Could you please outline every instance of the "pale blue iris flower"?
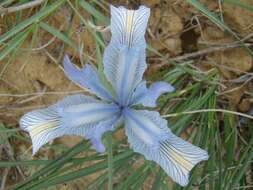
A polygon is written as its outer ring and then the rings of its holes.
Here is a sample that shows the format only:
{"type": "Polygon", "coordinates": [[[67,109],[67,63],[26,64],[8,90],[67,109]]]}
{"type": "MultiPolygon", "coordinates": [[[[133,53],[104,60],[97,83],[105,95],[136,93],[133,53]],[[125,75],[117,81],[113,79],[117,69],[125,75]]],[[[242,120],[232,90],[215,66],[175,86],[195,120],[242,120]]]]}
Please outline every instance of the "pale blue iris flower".
{"type": "Polygon", "coordinates": [[[146,56],[145,54],[146,44],[144,36],[146,29],[150,12],[149,8],[142,6],[137,10],[129,10],[123,7],[118,8],[111,6],[111,40],[104,53],[103,61],[104,73],[112,88],[114,93],[107,89],[101,82],[96,70],[90,65],[86,65],[81,69],[74,66],[70,61],[68,56],[64,56],[64,70],[68,78],[91,93],[95,94],[99,98],[95,98],[80,94],[68,96],[54,105],[47,108],[33,111],[26,114],[21,118],[20,125],[22,129],[29,132],[32,139],[34,155],[40,147],[51,140],[64,135],[78,135],[90,140],[95,150],[99,152],[104,152],[105,148],[101,140],[103,134],[108,131],[113,131],[118,123],[124,123],[125,131],[129,144],[134,151],[144,155],[146,159],[151,160],[159,164],[170,177],[176,182],[183,186],[187,185],[189,173],[194,166],[200,161],[209,159],[206,151],[199,148],[174,135],[168,127],[167,121],[161,117],[159,113],[155,111],[141,110],[134,109],[135,105],[142,105],[146,107],[155,107],[157,98],[163,93],[172,92],[174,89],[171,85],[165,82],[157,82],[147,88],[146,83],[142,78],[147,65],[145,60],[146,56]]]}

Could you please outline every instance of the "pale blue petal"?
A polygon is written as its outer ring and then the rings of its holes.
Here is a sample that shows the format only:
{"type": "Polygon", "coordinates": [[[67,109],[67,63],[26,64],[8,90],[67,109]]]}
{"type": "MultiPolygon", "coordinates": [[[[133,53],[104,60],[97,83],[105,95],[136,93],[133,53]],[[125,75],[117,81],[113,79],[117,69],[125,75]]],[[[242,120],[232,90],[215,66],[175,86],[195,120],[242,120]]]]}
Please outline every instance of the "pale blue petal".
{"type": "Polygon", "coordinates": [[[206,151],[199,148],[193,145],[174,135],[167,127],[167,121],[161,118],[158,112],[150,111],[139,111],[131,109],[124,109],[125,129],[127,137],[130,144],[134,151],[140,153],[145,156],[146,159],[154,161],[161,166],[166,173],[176,182],[185,187],[188,183],[189,173],[194,166],[201,161],[208,159],[208,155],[206,151]]]}
{"type": "Polygon", "coordinates": [[[136,89],[133,95],[131,102],[131,104],[135,105],[137,104],[141,104],[144,106],[151,107],[155,107],[157,106],[156,103],[157,100],[160,96],[161,95],[165,93],[172,92],[174,91],[174,87],[168,83],[162,81],[158,82],[153,83],[147,90],[145,82],[142,82],[136,89]]]}
{"type": "Polygon", "coordinates": [[[109,91],[104,87],[100,81],[99,77],[98,77],[97,73],[91,65],[87,64],[81,69],[79,69],[72,64],[67,54],[66,56],[65,54],[63,64],[65,73],[68,78],[81,87],[86,89],[90,91],[90,93],[92,93],[96,95],[100,98],[107,100],[112,100],[112,97],[109,91]]]}
{"type": "Polygon", "coordinates": [[[105,148],[102,142],[102,137],[105,132],[109,131],[113,131],[116,123],[120,117],[120,115],[118,114],[113,117],[105,121],[101,122],[97,125],[93,127],[88,130],[85,136],[86,138],[91,140],[93,147],[96,151],[101,153],[105,151],[105,148]]]}
{"type": "Polygon", "coordinates": [[[138,84],[136,88],[132,94],[130,102],[130,105],[134,105],[141,104],[141,100],[147,95],[148,91],[148,89],[146,85],[146,81],[144,80],[142,81],[138,84]]]}
{"type": "Polygon", "coordinates": [[[147,66],[145,60],[145,52],[146,44],[144,36],[149,16],[149,9],[143,6],[142,6],[136,11],[126,9],[123,7],[116,8],[111,5],[111,28],[112,36],[111,40],[109,44],[105,49],[103,60],[104,70],[106,77],[110,82],[116,91],[118,96],[119,100],[125,104],[128,101],[129,95],[135,88],[140,81],[142,80],[143,74],[147,66]],[[122,98],[122,94],[124,94],[124,98],[122,98]],[[126,89],[121,89],[126,87],[126,89]]]}
{"type": "Polygon", "coordinates": [[[117,72],[115,76],[115,89],[118,96],[118,100],[121,105],[128,105],[130,96],[141,78],[138,77],[139,74],[144,72],[144,70],[139,68],[138,69],[139,64],[139,60],[140,56],[139,55],[139,51],[137,48],[133,48],[129,49],[125,46],[124,48],[123,46],[119,53],[119,60],[118,65],[117,72]]]}
{"type": "Polygon", "coordinates": [[[92,144],[92,146],[98,153],[102,153],[106,151],[104,150],[106,150],[104,145],[101,141],[101,138],[97,139],[99,138],[91,138],[90,140],[92,144]]]}
{"type": "Polygon", "coordinates": [[[111,104],[107,104],[99,101],[91,97],[82,95],[71,95],[73,96],[68,96],[54,105],[47,108],[33,111],[26,114],[21,118],[20,123],[21,128],[29,133],[32,139],[33,147],[33,155],[37,152],[39,148],[51,140],[61,136],[68,135],[78,135],[90,139],[94,136],[94,138],[101,137],[103,133],[107,130],[112,130],[113,122],[115,122],[119,115],[120,114],[118,106],[111,104]]]}
{"type": "Polygon", "coordinates": [[[126,8],[121,6],[117,8],[111,5],[110,7],[111,11],[111,34],[112,32],[111,42],[113,42],[116,44],[122,45],[126,45],[129,47],[141,47],[145,48],[146,44],[145,39],[144,37],[147,26],[148,20],[150,13],[150,9],[144,6],[140,6],[139,9],[135,10],[131,10],[127,9],[126,8]]]}

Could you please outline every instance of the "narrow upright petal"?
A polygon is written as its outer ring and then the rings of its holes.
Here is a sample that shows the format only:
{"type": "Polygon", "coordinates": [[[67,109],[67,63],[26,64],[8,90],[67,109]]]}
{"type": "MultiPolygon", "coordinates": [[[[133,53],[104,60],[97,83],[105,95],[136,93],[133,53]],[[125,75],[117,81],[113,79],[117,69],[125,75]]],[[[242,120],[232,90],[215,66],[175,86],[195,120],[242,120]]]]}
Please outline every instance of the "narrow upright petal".
{"type": "Polygon", "coordinates": [[[176,182],[183,186],[187,186],[188,182],[189,173],[196,164],[203,160],[207,160],[208,156],[207,152],[193,145],[174,135],[167,127],[167,121],[161,118],[158,112],[150,111],[139,111],[131,109],[124,109],[125,126],[126,134],[131,147],[135,150],[133,151],[140,153],[145,156],[146,159],[154,161],[161,166],[168,175],[176,182]]]}
{"type": "MultiPolygon", "coordinates": [[[[119,110],[118,106],[111,104],[107,104],[99,101],[91,97],[82,95],[71,95],[73,96],[68,96],[54,105],[47,108],[33,111],[26,114],[21,118],[20,123],[21,128],[29,133],[32,139],[33,147],[33,154],[35,154],[41,146],[54,139],[61,136],[68,135],[77,135],[85,137],[89,139],[95,139],[99,142],[103,133],[109,130],[113,130],[113,125],[119,116],[119,110]]],[[[99,149],[95,144],[94,147],[101,151],[101,145],[99,149]]]]}
{"type": "Polygon", "coordinates": [[[65,73],[68,78],[81,87],[86,89],[90,91],[90,93],[92,93],[105,100],[112,100],[112,97],[110,93],[103,85],[100,81],[99,77],[98,77],[97,73],[91,65],[87,64],[86,64],[84,68],[80,69],[79,69],[72,64],[67,54],[66,56],[65,54],[63,64],[65,73]]]}
{"type": "Polygon", "coordinates": [[[165,93],[172,92],[174,91],[174,87],[168,83],[162,81],[153,83],[149,88],[146,88],[146,83],[144,80],[136,89],[133,94],[131,101],[131,103],[132,105],[141,104],[144,106],[151,107],[155,107],[157,106],[156,103],[157,100],[160,96],[161,95],[165,93]]]}
{"type": "Polygon", "coordinates": [[[127,105],[129,101],[129,99],[133,91],[136,86],[136,82],[138,73],[141,72],[138,67],[139,55],[139,51],[137,48],[133,48],[129,49],[125,46],[123,46],[120,50],[119,55],[117,72],[115,74],[115,89],[118,96],[118,102],[122,105],[127,105]]]}
{"type": "Polygon", "coordinates": [[[123,98],[119,101],[125,102],[131,92],[132,92],[137,85],[141,82],[143,74],[147,66],[145,60],[145,52],[146,44],[144,36],[147,25],[150,10],[142,5],[138,10],[129,10],[123,7],[116,8],[111,5],[111,29],[112,35],[111,40],[109,44],[106,48],[104,54],[103,60],[104,70],[106,77],[110,82],[117,92],[120,99],[122,93],[127,98],[123,98]],[[127,88],[123,90],[119,88],[123,88],[125,87],[127,88]]]}
{"type": "Polygon", "coordinates": [[[150,9],[144,6],[140,6],[139,9],[135,10],[129,10],[122,6],[117,8],[111,5],[110,7],[111,9],[111,31],[112,35],[111,42],[116,43],[119,45],[126,45],[129,47],[141,47],[145,48],[146,44],[145,39],[144,37],[150,13],[150,9]]]}

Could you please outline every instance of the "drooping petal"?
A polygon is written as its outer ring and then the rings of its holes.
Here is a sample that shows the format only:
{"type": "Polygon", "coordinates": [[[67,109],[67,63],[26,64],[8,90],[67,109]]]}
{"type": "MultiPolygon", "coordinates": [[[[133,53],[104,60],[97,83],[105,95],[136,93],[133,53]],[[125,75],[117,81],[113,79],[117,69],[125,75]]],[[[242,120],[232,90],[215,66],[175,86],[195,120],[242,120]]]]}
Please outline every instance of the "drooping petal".
{"type": "Polygon", "coordinates": [[[105,49],[103,60],[104,70],[106,77],[110,82],[114,88],[117,92],[118,96],[121,100],[120,101],[126,102],[130,93],[132,92],[137,85],[142,79],[143,74],[147,66],[145,60],[145,52],[146,44],[144,36],[149,16],[150,10],[142,5],[138,10],[129,10],[122,7],[118,8],[111,6],[111,31],[112,35],[111,40],[109,44],[105,49]],[[121,94],[124,94],[124,98],[121,97],[121,94]],[[122,90],[123,87],[126,87],[126,89],[122,90]]]}
{"type": "Polygon", "coordinates": [[[151,107],[155,107],[157,106],[156,103],[157,100],[163,93],[172,92],[174,91],[174,87],[168,83],[162,81],[153,83],[147,90],[146,86],[146,82],[144,80],[136,89],[133,94],[131,102],[132,105],[141,104],[144,106],[151,107]]]}
{"type": "Polygon", "coordinates": [[[93,147],[96,151],[101,153],[105,151],[105,148],[101,140],[104,133],[108,131],[113,131],[115,125],[120,116],[118,113],[117,115],[105,121],[101,122],[97,125],[88,130],[85,136],[87,138],[91,140],[93,147]]]}
{"type": "Polygon", "coordinates": [[[167,127],[167,121],[161,118],[158,112],[150,111],[139,111],[131,109],[125,109],[123,113],[124,113],[125,125],[126,134],[129,142],[134,151],[140,153],[145,156],[146,159],[154,161],[161,166],[168,175],[176,182],[185,187],[188,183],[188,179],[189,173],[194,166],[201,161],[208,159],[208,155],[206,151],[199,148],[193,145],[174,135],[167,127]]]}
{"type": "Polygon", "coordinates": [[[134,105],[141,104],[141,100],[147,95],[148,91],[147,84],[146,86],[146,81],[144,80],[140,82],[136,87],[133,93],[132,94],[130,102],[130,105],[134,105]]]}
{"type": "MultiPolygon", "coordinates": [[[[111,104],[107,104],[99,101],[91,97],[82,95],[73,95],[65,98],[54,105],[47,108],[33,111],[26,114],[21,118],[20,123],[21,128],[29,133],[32,139],[33,147],[33,154],[35,154],[41,146],[54,139],[61,136],[68,135],[77,135],[85,137],[89,139],[93,138],[99,141],[104,132],[108,131],[113,129],[113,125],[119,116],[119,109],[117,105],[111,104]]],[[[100,152],[102,149],[94,145],[100,152]]]]}
{"type": "Polygon", "coordinates": [[[65,54],[63,64],[65,73],[68,78],[75,83],[81,87],[86,89],[90,91],[90,93],[92,93],[105,100],[112,100],[112,97],[110,93],[103,85],[100,81],[99,77],[98,77],[97,73],[91,65],[87,64],[81,69],[79,69],[72,64],[67,54],[66,56],[65,54]]]}

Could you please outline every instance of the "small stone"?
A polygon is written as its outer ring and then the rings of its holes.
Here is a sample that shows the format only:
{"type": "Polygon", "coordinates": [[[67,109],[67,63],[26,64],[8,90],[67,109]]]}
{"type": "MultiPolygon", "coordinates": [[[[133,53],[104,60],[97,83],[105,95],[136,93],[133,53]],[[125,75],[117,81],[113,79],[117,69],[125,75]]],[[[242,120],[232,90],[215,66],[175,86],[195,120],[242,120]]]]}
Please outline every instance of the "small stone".
{"type": "Polygon", "coordinates": [[[212,60],[217,64],[219,68],[226,78],[232,79],[234,77],[239,76],[242,74],[251,70],[253,63],[253,59],[249,53],[245,50],[242,48],[234,48],[236,49],[231,49],[224,51],[217,52],[208,55],[208,58],[212,60]]]}
{"type": "Polygon", "coordinates": [[[227,89],[226,90],[226,91],[230,91],[230,92],[225,94],[228,98],[229,99],[232,106],[237,106],[240,102],[242,98],[243,94],[244,96],[245,89],[244,87],[238,88],[239,87],[232,85],[234,86],[232,86],[227,89]]]}
{"type": "MultiPolygon", "coordinates": [[[[252,11],[247,10],[237,5],[233,5],[229,3],[224,3],[223,9],[224,13],[224,17],[225,23],[226,23],[232,28],[243,36],[244,36],[252,32],[252,27],[253,29],[252,22],[253,15],[252,11]]],[[[240,0],[240,2],[244,4],[252,7],[253,5],[253,1],[251,0],[240,0]]]]}
{"type": "Polygon", "coordinates": [[[237,48],[229,51],[225,51],[224,53],[223,60],[224,64],[225,64],[233,69],[234,69],[234,73],[235,73],[238,75],[240,75],[244,73],[245,72],[249,71],[252,67],[253,61],[251,55],[245,50],[241,48],[237,48]]]}
{"type": "Polygon", "coordinates": [[[181,39],[179,38],[169,38],[165,40],[166,47],[171,53],[176,55],[182,52],[181,43],[181,39]]]}
{"type": "Polygon", "coordinates": [[[249,98],[246,98],[242,100],[238,106],[239,111],[244,112],[248,112],[252,106],[251,107],[251,103],[249,98]]]}
{"type": "Polygon", "coordinates": [[[208,35],[212,38],[217,38],[215,39],[219,38],[223,38],[226,37],[224,32],[222,30],[215,26],[214,27],[212,26],[208,26],[206,29],[206,31],[207,35],[208,35]]]}

